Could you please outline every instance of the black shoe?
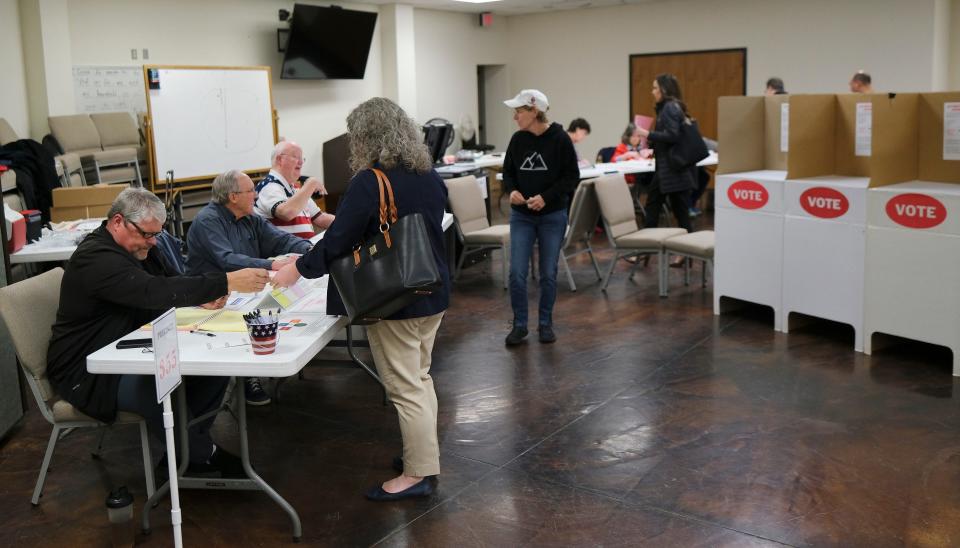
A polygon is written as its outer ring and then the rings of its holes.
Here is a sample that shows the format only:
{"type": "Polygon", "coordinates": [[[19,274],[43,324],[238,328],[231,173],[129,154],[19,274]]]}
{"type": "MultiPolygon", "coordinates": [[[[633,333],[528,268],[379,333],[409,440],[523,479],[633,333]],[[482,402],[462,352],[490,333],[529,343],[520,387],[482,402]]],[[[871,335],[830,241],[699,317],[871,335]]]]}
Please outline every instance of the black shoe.
{"type": "Polygon", "coordinates": [[[543,325],[538,328],[539,340],[542,343],[554,343],[557,339],[551,325],[543,325]]]}
{"type": "Polygon", "coordinates": [[[259,378],[253,377],[245,379],[244,388],[245,398],[248,405],[257,406],[267,405],[272,401],[270,397],[264,389],[263,389],[259,378]]]}
{"type": "Polygon", "coordinates": [[[221,472],[222,477],[247,477],[243,467],[241,459],[237,456],[230,453],[217,446],[212,455],[208,460],[209,464],[221,472]]]}
{"type": "Polygon", "coordinates": [[[371,488],[365,493],[366,498],[372,501],[380,502],[401,500],[408,498],[430,496],[433,492],[433,487],[432,483],[428,478],[424,478],[423,480],[404,490],[396,493],[389,493],[384,490],[381,484],[371,488]]]}
{"type": "MultiPolygon", "coordinates": [[[[218,478],[246,478],[247,476],[243,469],[240,458],[217,447],[211,457],[205,461],[190,462],[183,477],[218,478]]],[[[157,485],[161,485],[168,481],[168,467],[166,454],[160,460],[154,471],[154,477],[157,485]]]]}
{"type": "Polygon", "coordinates": [[[528,329],[525,327],[520,327],[514,326],[504,341],[507,346],[512,346],[520,344],[528,335],[528,329]]]}

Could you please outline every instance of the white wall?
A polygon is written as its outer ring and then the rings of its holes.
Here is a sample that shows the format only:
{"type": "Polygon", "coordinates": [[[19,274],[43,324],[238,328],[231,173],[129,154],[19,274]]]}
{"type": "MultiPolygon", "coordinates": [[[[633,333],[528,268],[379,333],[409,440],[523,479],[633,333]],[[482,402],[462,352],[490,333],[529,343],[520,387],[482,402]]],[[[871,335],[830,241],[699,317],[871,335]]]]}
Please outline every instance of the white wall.
{"type": "Polygon", "coordinates": [[[0,117],[6,119],[16,133],[22,138],[30,137],[29,124],[26,79],[23,66],[23,53],[20,28],[20,18],[17,0],[0,0],[0,57],[4,68],[3,83],[0,87],[0,117]]]}
{"type": "Polygon", "coordinates": [[[504,105],[503,101],[515,95],[516,91],[512,90],[509,83],[508,68],[504,65],[486,65],[484,86],[486,118],[485,133],[485,143],[494,145],[498,151],[505,151],[511,137],[516,128],[512,118],[513,111],[504,105]]]}
{"type": "Polygon", "coordinates": [[[930,89],[932,74],[933,0],[807,0],[800,2],[793,0],[677,0],[645,4],[510,17],[509,50],[516,53],[510,59],[511,84],[514,88],[537,87],[547,94],[551,102],[550,118],[563,123],[580,114],[593,125],[593,133],[580,145],[583,151],[593,151],[616,142],[628,119],[629,54],[747,47],[748,94],[761,94],[767,77],[781,76],[790,92],[846,92],[851,73],[860,68],[872,73],[877,90],[917,91],[930,89]]]}
{"type": "MultiPolygon", "coordinates": [[[[508,29],[508,18],[499,18],[493,27],[479,28],[476,14],[470,14],[421,9],[415,9],[417,92],[417,118],[420,123],[435,117],[447,118],[458,128],[462,115],[469,115],[476,126],[478,122],[478,96],[477,65],[504,64],[511,58],[507,45],[508,29]]],[[[459,148],[455,141],[453,149],[459,148]]]]}
{"type": "Polygon", "coordinates": [[[960,0],[953,0],[951,7],[950,43],[950,51],[948,63],[950,73],[949,78],[949,90],[960,90],[960,0]]]}
{"type": "MultiPolygon", "coordinates": [[[[167,0],[161,2],[148,2],[141,0],[69,0],[69,10],[74,65],[118,65],[159,64],[232,66],[268,65],[272,67],[274,104],[279,116],[279,135],[301,143],[306,159],[304,173],[322,175],[322,143],[346,131],[345,117],[352,109],[365,99],[382,94],[380,20],[375,31],[364,80],[283,80],[279,78],[282,54],[277,52],[276,29],[282,26],[277,16],[279,8],[290,9],[293,3],[282,0],[167,0]],[[148,48],[150,57],[147,61],[130,59],[130,48],[148,48]]],[[[359,4],[341,4],[346,9],[377,11],[375,6],[359,4]]]]}

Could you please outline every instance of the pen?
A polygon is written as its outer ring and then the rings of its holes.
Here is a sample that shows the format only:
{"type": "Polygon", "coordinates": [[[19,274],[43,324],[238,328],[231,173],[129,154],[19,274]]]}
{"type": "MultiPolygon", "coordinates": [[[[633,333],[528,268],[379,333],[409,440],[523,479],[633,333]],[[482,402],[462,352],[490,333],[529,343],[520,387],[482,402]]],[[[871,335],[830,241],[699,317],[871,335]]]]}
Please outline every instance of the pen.
{"type": "Polygon", "coordinates": [[[205,332],[198,329],[194,330],[191,330],[190,333],[194,333],[208,336],[209,337],[213,337],[217,336],[213,333],[209,332],[205,332]]]}

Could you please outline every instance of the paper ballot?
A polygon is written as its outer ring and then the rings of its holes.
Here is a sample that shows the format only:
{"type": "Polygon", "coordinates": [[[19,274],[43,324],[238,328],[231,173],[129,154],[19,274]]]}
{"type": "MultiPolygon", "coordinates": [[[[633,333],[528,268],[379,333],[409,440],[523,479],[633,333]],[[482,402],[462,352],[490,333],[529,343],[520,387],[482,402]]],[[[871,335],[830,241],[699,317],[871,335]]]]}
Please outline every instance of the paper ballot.
{"type": "Polygon", "coordinates": [[[960,102],[946,102],[944,106],[943,143],[943,160],[960,160],[960,102]]]}
{"type": "Polygon", "coordinates": [[[872,103],[856,103],[856,110],[855,156],[864,156],[868,157],[872,155],[872,103]]]}
{"type": "Polygon", "coordinates": [[[789,103],[781,103],[780,122],[780,152],[788,152],[789,134],[789,103]]]}

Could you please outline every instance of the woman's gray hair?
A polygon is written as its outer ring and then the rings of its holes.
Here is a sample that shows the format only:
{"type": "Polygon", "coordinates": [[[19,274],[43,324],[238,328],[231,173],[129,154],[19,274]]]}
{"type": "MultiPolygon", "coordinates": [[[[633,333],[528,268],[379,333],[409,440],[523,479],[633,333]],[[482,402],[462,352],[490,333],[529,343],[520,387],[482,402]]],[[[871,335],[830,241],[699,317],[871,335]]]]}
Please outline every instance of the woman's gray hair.
{"type": "Polygon", "coordinates": [[[119,213],[127,220],[136,223],[141,221],[156,220],[163,224],[166,220],[166,210],[164,205],[158,197],[150,191],[140,188],[127,188],[120,193],[112,204],[107,216],[109,219],[119,213]]]}
{"type": "Polygon", "coordinates": [[[239,178],[243,175],[242,171],[234,169],[220,174],[215,178],[212,184],[212,200],[217,203],[224,205],[229,204],[229,195],[239,191],[239,178]]]}
{"type": "Polygon", "coordinates": [[[350,153],[349,163],[351,168],[355,173],[371,167],[378,162],[383,169],[390,169],[400,167],[419,173],[426,173],[432,169],[432,160],[423,140],[421,130],[399,105],[386,98],[378,97],[366,101],[354,109],[347,117],[350,153]]]}

